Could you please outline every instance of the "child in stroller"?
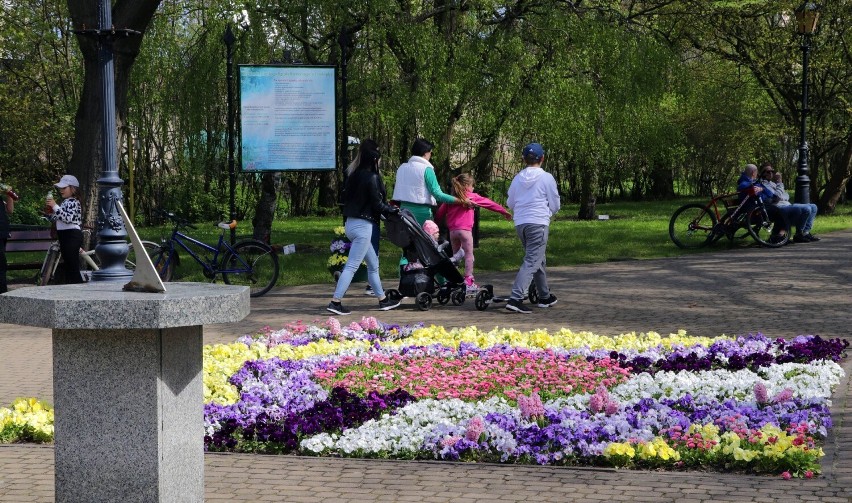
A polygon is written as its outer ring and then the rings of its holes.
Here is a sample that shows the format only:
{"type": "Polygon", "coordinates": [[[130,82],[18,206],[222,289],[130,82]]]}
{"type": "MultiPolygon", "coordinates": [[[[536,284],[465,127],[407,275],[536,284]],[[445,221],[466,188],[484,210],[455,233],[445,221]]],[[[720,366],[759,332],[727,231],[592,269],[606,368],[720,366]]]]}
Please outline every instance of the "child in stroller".
{"type": "MultiPolygon", "coordinates": [[[[439,248],[436,242],[418,223],[410,211],[403,209],[397,214],[387,215],[386,223],[387,236],[390,241],[401,248],[409,264],[419,262],[423,268],[409,268],[401,267],[399,290],[388,290],[387,295],[394,297],[414,297],[420,310],[429,310],[434,296],[442,306],[450,302],[457,306],[464,303],[466,296],[466,287],[463,277],[443,248],[439,248]],[[436,275],[442,276],[445,281],[440,285],[436,279],[436,275]]],[[[478,310],[484,310],[493,297],[492,285],[483,285],[475,296],[475,304],[478,310]]]]}

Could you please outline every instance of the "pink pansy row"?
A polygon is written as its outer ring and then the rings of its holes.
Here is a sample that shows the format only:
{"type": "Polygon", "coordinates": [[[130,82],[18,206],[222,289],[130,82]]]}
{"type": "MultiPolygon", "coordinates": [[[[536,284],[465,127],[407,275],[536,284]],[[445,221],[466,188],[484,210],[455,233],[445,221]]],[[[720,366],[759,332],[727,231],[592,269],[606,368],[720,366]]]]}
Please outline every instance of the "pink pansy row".
{"type": "Polygon", "coordinates": [[[400,388],[419,398],[457,398],[465,400],[476,400],[499,394],[511,400],[536,392],[548,397],[589,392],[602,386],[608,388],[628,379],[628,370],[619,366],[617,361],[605,359],[590,362],[583,358],[558,356],[546,351],[542,352],[467,354],[457,358],[428,355],[394,355],[376,354],[365,357],[343,357],[332,366],[315,372],[314,376],[323,386],[341,386],[354,393],[365,394],[371,392],[388,393],[400,388]]]}

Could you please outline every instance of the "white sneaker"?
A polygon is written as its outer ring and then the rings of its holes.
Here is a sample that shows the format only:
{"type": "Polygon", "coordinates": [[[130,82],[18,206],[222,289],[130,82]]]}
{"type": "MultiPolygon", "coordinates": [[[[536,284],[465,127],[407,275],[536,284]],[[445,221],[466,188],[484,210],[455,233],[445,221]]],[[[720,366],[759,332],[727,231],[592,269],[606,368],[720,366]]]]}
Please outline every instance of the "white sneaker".
{"type": "Polygon", "coordinates": [[[368,296],[374,296],[376,295],[374,291],[372,290],[371,286],[368,285],[365,289],[364,294],[368,296]]]}

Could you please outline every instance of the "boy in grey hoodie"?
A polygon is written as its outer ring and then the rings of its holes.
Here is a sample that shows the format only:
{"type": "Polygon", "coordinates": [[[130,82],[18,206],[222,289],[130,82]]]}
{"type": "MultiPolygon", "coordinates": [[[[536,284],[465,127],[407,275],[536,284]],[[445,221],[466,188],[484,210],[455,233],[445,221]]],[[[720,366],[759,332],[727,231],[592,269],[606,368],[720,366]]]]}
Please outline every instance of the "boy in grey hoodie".
{"type": "Polygon", "coordinates": [[[545,258],[550,219],[560,210],[560,199],[555,181],[552,175],[541,168],[544,157],[544,149],[539,143],[531,143],[524,147],[522,154],[527,167],[515,176],[508,191],[507,206],[512,210],[515,227],[525,251],[524,258],[513,284],[511,296],[506,306],[507,310],[525,314],[531,313],[530,309],[523,305],[523,297],[533,280],[539,296],[538,307],[546,308],[555,304],[558,300],[550,291],[547,283],[545,258]]]}

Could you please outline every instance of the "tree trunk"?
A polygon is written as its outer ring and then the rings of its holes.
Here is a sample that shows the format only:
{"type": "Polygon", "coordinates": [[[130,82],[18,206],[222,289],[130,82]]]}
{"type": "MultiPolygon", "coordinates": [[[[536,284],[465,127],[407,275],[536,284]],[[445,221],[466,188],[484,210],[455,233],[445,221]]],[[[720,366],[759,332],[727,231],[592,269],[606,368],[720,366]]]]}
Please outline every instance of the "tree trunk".
{"type": "Polygon", "coordinates": [[[252,221],[253,229],[253,237],[266,243],[270,243],[271,229],[277,204],[276,180],[279,174],[266,172],[262,175],[261,182],[261,193],[255,209],[255,216],[252,221]]]}
{"type": "Polygon", "coordinates": [[[846,146],[843,154],[838,163],[830,163],[828,182],[822,196],[818,201],[818,205],[822,214],[832,214],[835,210],[836,205],[843,195],[844,190],[852,178],[852,130],[846,137],[846,146]]]}
{"type": "Polygon", "coordinates": [[[581,220],[591,220],[597,217],[596,210],[597,176],[597,167],[587,165],[582,170],[580,189],[580,205],[577,216],[581,220]]]}

